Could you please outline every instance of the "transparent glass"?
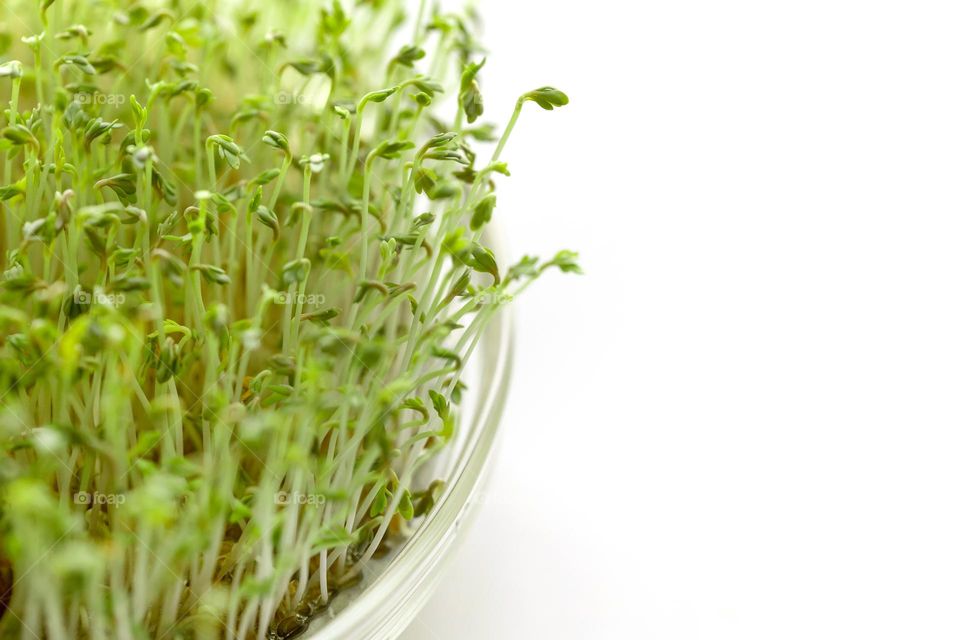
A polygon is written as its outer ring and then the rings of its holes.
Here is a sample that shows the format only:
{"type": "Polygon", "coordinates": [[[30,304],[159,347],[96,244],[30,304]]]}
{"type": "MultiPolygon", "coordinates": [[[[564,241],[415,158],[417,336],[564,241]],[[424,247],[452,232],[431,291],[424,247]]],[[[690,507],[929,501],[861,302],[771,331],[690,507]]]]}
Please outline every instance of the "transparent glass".
{"type": "MultiPolygon", "coordinates": [[[[399,637],[432,595],[455,546],[469,522],[474,508],[479,503],[497,437],[499,423],[505,406],[512,361],[512,323],[509,309],[503,309],[487,328],[469,366],[468,392],[465,396],[459,432],[430,471],[432,477],[446,480],[446,489],[437,503],[402,546],[366,570],[362,584],[338,595],[324,614],[312,622],[302,638],[306,640],[389,640],[399,637]]],[[[486,238],[497,250],[503,244],[496,239],[486,238]]]]}

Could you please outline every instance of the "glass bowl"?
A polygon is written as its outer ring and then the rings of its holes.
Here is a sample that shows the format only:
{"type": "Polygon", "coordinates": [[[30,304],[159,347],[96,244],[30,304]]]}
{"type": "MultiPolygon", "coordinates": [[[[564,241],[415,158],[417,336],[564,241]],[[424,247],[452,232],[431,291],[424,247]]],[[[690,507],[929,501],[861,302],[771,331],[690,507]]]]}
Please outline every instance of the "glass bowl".
{"type": "MultiPolygon", "coordinates": [[[[464,396],[459,431],[430,470],[430,478],[444,478],[447,487],[436,504],[399,548],[365,568],[363,582],[336,596],[324,613],[314,620],[302,636],[301,640],[385,640],[397,638],[416,616],[432,595],[459,539],[482,496],[482,492],[506,399],[512,361],[512,321],[509,308],[502,310],[489,324],[467,369],[468,392],[464,396]]],[[[503,244],[495,238],[486,238],[496,251],[503,244]]]]}

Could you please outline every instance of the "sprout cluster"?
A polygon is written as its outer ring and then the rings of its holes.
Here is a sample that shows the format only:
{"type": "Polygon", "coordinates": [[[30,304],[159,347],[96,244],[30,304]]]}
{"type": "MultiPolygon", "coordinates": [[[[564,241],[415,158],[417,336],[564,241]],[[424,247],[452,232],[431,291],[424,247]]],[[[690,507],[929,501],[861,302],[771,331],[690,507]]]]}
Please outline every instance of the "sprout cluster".
{"type": "Polygon", "coordinates": [[[443,495],[442,481],[417,485],[420,471],[457,430],[463,368],[497,310],[549,268],[577,272],[576,255],[566,251],[544,262],[528,257],[506,269],[483,242],[483,230],[497,212],[493,180],[510,175],[500,156],[523,106],[530,101],[547,110],[567,104],[565,94],[548,86],[523,95],[502,137],[480,119],[485,111],[478,81],[484,62],[469,18],[415,7],[408,22],[403,1],[185,0],[5,0],[0,11],[0,99],[6,104],[0,136],[0,257],[0,638],[83,638],[288,638],[300,632],[337,592],[357,583],[369,561],[388,550],[443,495]],[[487,142],[498,142],[489,162],[476,150],[487,142]]]}

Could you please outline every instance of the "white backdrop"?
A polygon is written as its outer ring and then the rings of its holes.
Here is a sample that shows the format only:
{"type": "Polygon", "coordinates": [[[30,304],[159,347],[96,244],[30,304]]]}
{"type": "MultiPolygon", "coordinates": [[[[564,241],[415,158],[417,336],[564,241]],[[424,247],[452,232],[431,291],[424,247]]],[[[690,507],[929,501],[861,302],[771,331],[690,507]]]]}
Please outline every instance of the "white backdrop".
{"type": "Polygon", "coordinates": [[[504,123],[518,94],[551,83],[570,94],[571,106],[553,113],[527,108],[505,154],[514,178],[502,181],[497,216],[516,255],[579,248],[587,276],[549,276],[518,303],[517,367],[496,469],[485,503],[439,592],[403,640],[570,638],[719,639],[960,638],[960,62],[960,9],[955,2],[822,0],[791,2],[489,0],[482,3],[491,55],[481,77],[489,115],[504,123]]]}

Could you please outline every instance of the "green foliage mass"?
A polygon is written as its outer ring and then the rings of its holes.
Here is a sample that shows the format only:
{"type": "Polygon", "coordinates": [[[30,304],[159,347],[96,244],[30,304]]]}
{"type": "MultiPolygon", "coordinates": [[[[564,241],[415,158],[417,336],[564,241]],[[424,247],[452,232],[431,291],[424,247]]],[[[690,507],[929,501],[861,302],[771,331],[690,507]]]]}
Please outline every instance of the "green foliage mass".
{"type": "Polygon", "coordinates": [[[0,99],[6,104],[0,135],[0,257],[0,543],[1,638],[285,638],[297,633],[340,590],[356,583],[367,563],[402,537],[443,494],[442,482],[415,487],[416,473],[456,434],[463,368],[497,310],[548,268],[578,271],[573,253],[503,268],[484,242],[484,228],[497,214],[494,179],[510,175],[499,157],[525,102],[549,109],[567,104],[567,96],[549,86],[523,95],[499,141],[482,117],[481,74],[485,61],[468,18],[415,7],[412,21],[397,0],[359,0],[355,3],[236,0],[6,0],[0,10],[0,99]],[[486,165],[477,149],[495,139],[500,142],[486,165]]]}

